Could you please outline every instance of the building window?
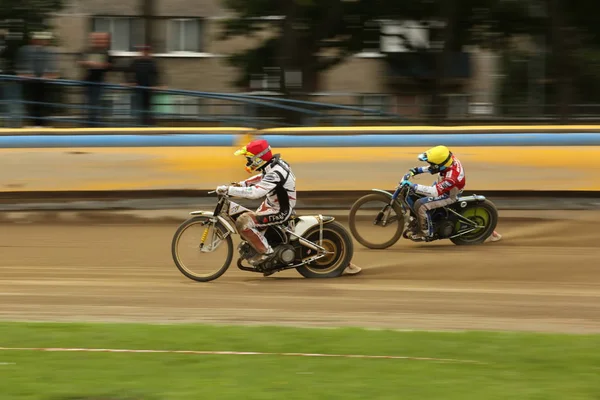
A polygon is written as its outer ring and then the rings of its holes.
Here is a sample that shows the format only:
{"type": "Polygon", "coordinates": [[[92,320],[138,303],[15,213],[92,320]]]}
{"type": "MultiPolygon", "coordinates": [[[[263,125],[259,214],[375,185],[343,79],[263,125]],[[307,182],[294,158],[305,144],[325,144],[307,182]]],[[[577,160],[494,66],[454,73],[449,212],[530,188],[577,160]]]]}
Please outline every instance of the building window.
{"type": "Polygon", "coordinates": [[[202,23],[201,19],[197,18],[186,19],[181,18],[179,19],[170,19],[168,22],[168,52],[191,52],[198,53],[202,52],[202,23]]]}
{"type": "Polygon", "coordinates": [[[111,36],[111,50],[116,51],[135,51],[137,46],[142,45],[144,41],[144,24],[143,19],[134,17],[110,17],[101,16],[92,18],[92,32],[108,32],[111,36]]]}

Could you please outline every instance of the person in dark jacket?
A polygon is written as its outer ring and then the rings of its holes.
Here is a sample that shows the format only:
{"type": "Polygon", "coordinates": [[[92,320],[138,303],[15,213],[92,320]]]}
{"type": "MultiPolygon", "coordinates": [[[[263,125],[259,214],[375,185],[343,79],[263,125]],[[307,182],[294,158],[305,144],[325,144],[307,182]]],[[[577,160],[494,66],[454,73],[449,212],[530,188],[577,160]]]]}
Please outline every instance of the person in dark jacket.
{"type": "MultiPolygon", "coordinates": [[[[2,93],[4,106],[2,111],[8,115],[8,127],[14,128],[21,127],[24,114],[24,110],[22,94],[23,82],[9,79],[2,82],[2,93]]],[[[17,28],[16,29],[3,32],[3,45],[0,54],[0,60],[2,60],[2,74],[6,75],[17,76],[17,62],[19,51],[22,46],[23,35],[17,28]]]]}
{"type": "Polygon", "coordinates": [[[110,34],[103,32],[92,32],[89,37],[90,43],[89,48],[79,54],[78,65],[84,69],[84,75],[83,80],[89,83],[85,87],[85,94],[87,99],[88,113],[88,126],[94,127],[98,127],[99,117],[103,114],[100,110],[104,89],[102,85],[105,81],[107,72],[113,69],[114,59],[109,53],[110,41],[110,34]]]}
{"type": "Polygon", "coordinates": [[[140,115],[140,121],[142,125],[149,126],[154,125],[154,120],[151,109],[152,105],[152,98],[154,90],[159,89],[160,79],[159,67],[155,59],[151,54],[150,46],[144,45],[139,47],[141,52],[139,56],[135,58],[129,66],[127,80],[130,85],[135,86],[134,92],[135,108],[140,115]]]}
{"type": "Polygon", "coordinates": [[[47,32],[37,32],[32,36],[30,45],[23,46],[19,49],[17,57],[17,71],[20,77],[33,79],[24,82],[25,93],[29,104],[30,113],[36,126],[40,126],[47,125],[46,115],[48,112],[48,96],[52,87],[45,80],[58,78],[58,72],[55,53],[48,46],[49,41],[53,36],[47,32]]]}

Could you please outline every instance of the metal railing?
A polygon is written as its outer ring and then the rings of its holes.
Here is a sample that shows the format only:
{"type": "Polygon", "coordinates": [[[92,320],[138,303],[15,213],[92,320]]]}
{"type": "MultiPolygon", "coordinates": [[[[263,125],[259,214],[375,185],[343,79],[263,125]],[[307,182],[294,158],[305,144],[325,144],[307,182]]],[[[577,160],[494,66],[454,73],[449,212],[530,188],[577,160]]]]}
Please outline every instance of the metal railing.
{"type": "Polygon", "coordinates": [[[374,118],[400,121],[400,115],[363,107],[283,98],[276,95],[264,95],[233,93],[222,93],[137,87],[106,83],[97,83],[63,79],[51,80],[18,77],[10,75],[0,75],[2,94],[0,98],[0,115],[3,126],[8,127],[48,124],[63,126],[114,126],[141,127],[161,124],[180,125],[190,124],[233,125],[257,128],[281,126],[309,125],[329,120],[349,124],[352,118],[374,118]],[[142,90],[153,90],[152,110],[147,111],[136,105],[142,90]],[[45,92],[44,101],[35,101],[33,93],[29,93],[34,82],[43,82],[45,92]],[[39,117],[31,116],[34,105],[41,105],[44,113],[39,117]],[[101,92],[96,102],[89,101],[93,89],[101,92]],[[143,119],[144,115],[151,115],[153,123],[149,123],[143,119]],[[291,115],[295,116],[296,123],[287,122],[291,115]]]}
{"type": "MultiPolygon", "coordinates": [[[[166,89],[154,89],[152,110],[145,112],[138,104],[141,89],[150,89],[107,83],[96,83],[64,79],[44,80],[44,101],[34,101],[35,97],[31,92],[31,84],[42,80],[22,78],[11,75],[0,75],[0,126],[16,128],[25,126],[46,125],[62,127],[120,127],[169,126],[217,126],[221,125],[260,128],[293,126],[410,125],[430,123],[429,104],[425,96],[413,96],[411,101],[401,101],[397,95],[387,94],[327,93],[315,93],[305,96],[308,100],[299,100],[286,98],[277,93],[222,93],[166,89]],[[30,110],[41,103],[43,110],[41,118],[34,119],[30,110]],[[93,90],[101,91],[97,102],[88,101],[93,90]],[[150,116],[151,120],[145,120],[143,116],[150,116]]],[[[531,106],[526,104],[498,105],[474,101],[475,95],[446,95],[445,122],[458,124],[511,122],[552,122],[558,120],[558,109],[555,105],[531,106]]],[[[600,121],[600,104],[576,104],[571,106],[571,121],[600,121]]]]}

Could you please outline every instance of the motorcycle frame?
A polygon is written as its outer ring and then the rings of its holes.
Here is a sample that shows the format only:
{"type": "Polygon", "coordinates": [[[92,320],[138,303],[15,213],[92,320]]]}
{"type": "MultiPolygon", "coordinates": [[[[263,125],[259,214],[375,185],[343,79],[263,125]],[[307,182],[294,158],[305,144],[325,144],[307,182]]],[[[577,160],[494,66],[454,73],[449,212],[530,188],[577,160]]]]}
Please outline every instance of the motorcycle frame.
{"type": "MultiPolygon", "coordinates": [[[[390,202],[384,209],[394,206],[394,203],[398,204],[402,209],[404,217],[404,230],[407,227],[408,217],[412,214],[416,216],[414,210],[407,201],[410,192],[409,188],[398,185],[393,194],[389,191],[378,189],[371,189],[375,192],[384,194],[390,197],[390,202]]],[[[483,227],[474,223],[447,206],[444,206],[443,209],[453,214],[462,221],[471,226],[471,228],[457,233],[448,238],[453,238],[461,236],[483,227]]],[[[460,203],[461,207],[465,207],[470,203],[477,202],[481,202],[486,200],[485,196],[475,194],[470,196],[460,197],[460,203]]],[[[376,219],[378,223],[383,215],[384,211],[380,211],[376,219]]],[[[384,221],[384,227],[386,222],[384,221]]]]}
{"type": "MultiPolygon", "coordinates": [[[[235,224],[228,211],[230,203],[228,194],[220,195],[216,206],[213,212],[201,211],[196,211],[190,212],[190,215],[197,216],[204,216],[209,217],[209,221],[213,223],[220,223],[228,230],[226,237],[232,234],[239,234],[235,224]]],[[[319,244],[315,243],[306,239],[299,234],[286,227],[279,225],[274,225],[272,227],[297,238],[300,244],[313,250],[319,253],[315,256],[310,258],[309,261],[302,263],[301,265],[314,261],[314,257],[320,258],[332,253],[322,247],[323,239],[323,229],[325,224],[334,220],[333,218],[329,221],[325,221],[322,215],[316,216],[319,228],[319,244]]],[[[288,238],[290,237],[284,234],[284,237],[288,238]]],[[[216,193],[213,191],[208,194],[216,193]]]]}

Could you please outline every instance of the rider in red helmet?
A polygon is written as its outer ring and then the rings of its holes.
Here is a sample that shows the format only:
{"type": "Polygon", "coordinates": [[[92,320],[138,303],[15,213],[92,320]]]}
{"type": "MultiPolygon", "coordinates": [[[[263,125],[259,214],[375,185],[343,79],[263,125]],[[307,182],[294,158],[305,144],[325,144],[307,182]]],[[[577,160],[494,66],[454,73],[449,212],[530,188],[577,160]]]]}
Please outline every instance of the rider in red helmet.
{"type": "Polygon", "coordinates": [[[250,199],[258,199],[266,196],[265,200],[255,212],[247,212],[241,215],[236,221],[236,225],[242,237],[257,251],[258,255],[248,260],[250,264],[257,265],[268,259],[273,254],[273,250],[264,236],[264,229],[268,226],[286,222],[292,214],[296,203],[296,196],[295,177],[289,165],[281,159],[279,154],[272,155],[270,144],[264,139],[252,141],[233,154],[245,156],[247,160],[246,169],[249,173],[260,171],[260,173],[246,180],[231,186],[221,186],[217,187],[217,193],[222,194],[226,193],[232,196],[250,199]]]}

